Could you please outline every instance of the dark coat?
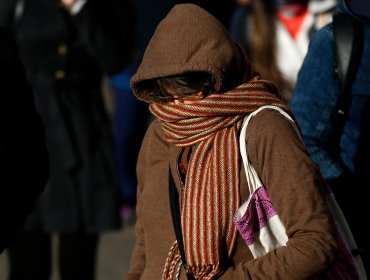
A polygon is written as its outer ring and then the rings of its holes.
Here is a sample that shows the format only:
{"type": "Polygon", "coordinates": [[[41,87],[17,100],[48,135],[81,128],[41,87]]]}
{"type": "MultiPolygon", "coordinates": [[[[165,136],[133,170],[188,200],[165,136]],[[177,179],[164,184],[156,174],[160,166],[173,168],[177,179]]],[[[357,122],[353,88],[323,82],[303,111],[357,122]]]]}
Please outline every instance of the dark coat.
{"type": "Polygon", "coordinates": [[[40,0],[24,1],[24,8],[20,17],[15,19],[15,9],[14,0],[2,0],[0,6],[0,24],[4,24],[14,31],[27,72],[28,77],[33,88],[37,108],[41,115],[45,126],[51,166],[51,177],[34,216],[28,223],[27,228],[67,232],[82,229],[92,232],[108,229],[113,229],[119,227],[119,213],[118,208],[119,190],[115,164],[113,155],[110,122],[103,103],[101,90],[103,73],[111,74],[122,69],[129,58],[129,47],[131,32],[123,22],[131,18],[127,1],[114,0],[101,2],[94,0],[89,0],[77,15],[71,16],[62,8],[57,0],[40,0]]]}
{"type": "Polygon", "coordinates": [[[0,106],[0,127],[1,131],[0,142],[0,254],[12,239],[15,232],[20,229],[28,216],[34,208],[36,199],[44,189],[48,176],[48,159],[43,126],[39,115],[36,110],[31,89],[26,79],[25,72],[20,60],[18,50],[14,40],[9,32],[0,27],[0,79],[1,83],[0,106]]]}

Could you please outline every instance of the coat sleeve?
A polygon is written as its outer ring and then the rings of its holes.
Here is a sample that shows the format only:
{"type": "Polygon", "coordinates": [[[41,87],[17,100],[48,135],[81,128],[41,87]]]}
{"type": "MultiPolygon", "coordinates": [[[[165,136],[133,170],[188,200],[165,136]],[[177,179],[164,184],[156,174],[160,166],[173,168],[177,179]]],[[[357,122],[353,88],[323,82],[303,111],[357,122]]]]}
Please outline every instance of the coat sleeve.
{"type": "Polygon", "coordinates": [[[0,252],[8,245],[12,238],[14,233],[20,229],[28,216],[33,210],[37,197],[44,189],[49,173],[48,156],[45,142],[43,125],[39,115],[36,110],[31,89],[26,78],[24,69],[19,57],[18,50],[13,37],[4,29],[0,28],[0,68],[1,90],[0,96],[1,100],[1,116],[0,120],[1,128],[1,151],[0,215],[0,223],[2,230],[0,230],[0,252]]]}
{"type": "MultiPolygon", "coordinates": [[[[144,186],[147,188],[152,186],[153,179],[152,174],[149,170],[158,170],[155,166],[163,159],[164,162],[169,162],[167,159],[169,151],[169,143],[164,140],[163,133],[160,123],[157,120],[152,122],[147,131],[143,140],[138,158],[137,169],[137,175],[138,187],[137,194],[136,217],[135,231],[136,235],[136,241],[131,258],[129,273],[124,280],[129,280],[140,279],[145,269],[146,257],[146,250],[153,252],[153,245],[158,247],[158,244],[146,244],[146,240],[151,238],[146,236],[144,221],[144,209],[149,200],[156,200],[156,197],[153,197],[153,191],[145,189],[144,186]]],[[[150,226],[147,219],[146,222],[146,227],[150,226]]],[[[148,211],[146,214],[148,219],[148,211]]]]}
{"type": "Polygon", "coordinates": [[[285,228],[289,239],[287,245],[272,251],[261,257],[238,265],[233,270],[234,277],[228,279],[251,279],[255,280],[280,279],[306,279],[318,274],[330,266],[335,257],[337,246],[335,236],[335,227],[325,199],[325,184],[317,166],[311,159],[305,149],[303,144],[291,123],[277,111],[265,110],[253,117],[247,130],[247,148],[251,163],[255,168],[267,190],[285,228]]]}
{"type": "Polygon", "coordinates": [[[131,257],[129,272],[124,279],[127,280],[133,280],[140,279],[143,272],[145,268],[145,234],[142,220],[142,216],[141,212],[142,208],[142,196],[141,198],[142,188],[140,182],[138,185],[137,195],[136,214],[135,230],[135,234],[136,238],[134,248],[131,257]]]}
{"type": "MultiPolygon", "coordinates": [[[[143,272],[145,268],[145,260],[146,256],[145,251],[145,234],[142,215],[142,211],[143,199],[142,195],[143,191],[143,184],[138,180],[137,196],[136,209],[135,234],[136,238],[135,243],[131,257],[129,272],[124,279],[127,280],[133,280],[140,279],[143,272]]],[[[145,166],[144,160],[142,154],[144,149],[142,149],[138,159],[138,176],[140,175],[143,169],[142,166],[145,166]]]]}

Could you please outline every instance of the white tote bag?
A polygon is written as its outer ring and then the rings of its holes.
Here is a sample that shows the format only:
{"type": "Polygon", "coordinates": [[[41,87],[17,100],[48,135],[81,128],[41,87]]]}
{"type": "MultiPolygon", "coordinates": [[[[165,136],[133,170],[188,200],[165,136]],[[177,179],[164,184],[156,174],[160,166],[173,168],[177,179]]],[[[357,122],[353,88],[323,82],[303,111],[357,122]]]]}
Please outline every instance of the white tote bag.
{"type": "MultiPolygon", "coordinates": [[[[284,111],[279,107],[267,105],[261,107],[247,116],[242,126],[239,139],[240,147],[240,151],[245,169],[250,196],[241,206],[237,211],[234,217],[234,221],[237,229],[247,244],[254,258],[262,256],[272,250],[286,245],[288,238],[286,234],[285,228],[278,215],[273,205],[266,189],[263,185],[258,175],[248,159],[246,148],[246,130],[250,119],[262,110],[267,108],[277,110],[288,119],[291,121],[300,137],[300,133],[292,118],[284,111]]],[[[351,231],[341,210],[328,186],[328,190],[326,198],[330,209],[333,215],[337,229],[338,251],[338,257],[332,269],[325,274],[325,279],[348,280],[367,280],[361,257],[359,255],[352,256],[351,251],[357,247],[351,231]]]]}
{"type": "Polygon", "coordinates": [[[278,107],[274,106],[263,106],[248,115],[244,122],[240,132],[239,142],[240,144],[240,152],[242,157],[250,195],[247,201],[241,205],[235,215],[235,224],[239,232],[249,247],[254,258],[261,256],[274,249],[286,245],[288,238],[285,232],[285,228],[272,204],[266,189],[261,182],[259,177],[248,159],[246,148],[246,138],[245,140],[247,126],[251,118],[263,109],[268,108],[278,109],[283,114],[290,119],[290,116],[278,107]]]}

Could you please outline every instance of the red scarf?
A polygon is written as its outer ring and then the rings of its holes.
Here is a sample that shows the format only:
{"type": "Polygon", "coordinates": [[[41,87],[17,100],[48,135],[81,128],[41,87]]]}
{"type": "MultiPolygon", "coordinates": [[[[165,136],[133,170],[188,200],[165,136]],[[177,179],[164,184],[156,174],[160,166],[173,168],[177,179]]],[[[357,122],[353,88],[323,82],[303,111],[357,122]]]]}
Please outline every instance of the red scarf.
{"type": "Polygon", "coordinates": [[[274,3],[276,11],[276,15],[279,21],[282,23],[293,38],[296,38],[298,34],[304,20],[308,14],[308,0],[274,0],[274,3]]]}
{"type": "MultiPolygon", "coordinates": [[[[240,204],[239,191],[240,162],[238,138],[238,133],[244,117],[259,107],[267,104],[287,108],[275,94],[271,93],[275,87],[267,81],[254,77],[253,79],[228,92],[221,94],[213,94],[193,104],[163,105],[152,103],[150,107],[151,112],[161,121],[166,137],[169,142],[179,146],[195,145],[189,164],[183,198],[182,213],[181,213],[185,252],[190,271],[196,279],[209,279],[223,272],[226,259],[220,259],[226,255],[230,257],[235,243],[237,232],[233,222],[233,217],[240,204]]],[[[169,253],[162,279],[170,279],[179,272],[181,264],[177,242],[175,242],[169,253]]]]}

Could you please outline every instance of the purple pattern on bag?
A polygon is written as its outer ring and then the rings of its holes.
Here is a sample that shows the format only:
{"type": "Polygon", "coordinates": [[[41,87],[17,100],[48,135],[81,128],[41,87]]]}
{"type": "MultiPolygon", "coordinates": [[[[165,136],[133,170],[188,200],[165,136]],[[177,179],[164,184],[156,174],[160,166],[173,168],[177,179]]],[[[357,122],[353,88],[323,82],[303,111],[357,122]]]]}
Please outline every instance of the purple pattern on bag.
{"type": "Polygon", "coordinates": [[[273,207],[272,203],[268,194],[264,186],[261,186],[254,192],[250,200],[245,214],[237,221],[235,223],[238,230],[241,235],[246,242],[248,246],[254,243],[254,233],[257,232],[266,225],[266,221],[278,213],[276,211],[273,207]]]}

